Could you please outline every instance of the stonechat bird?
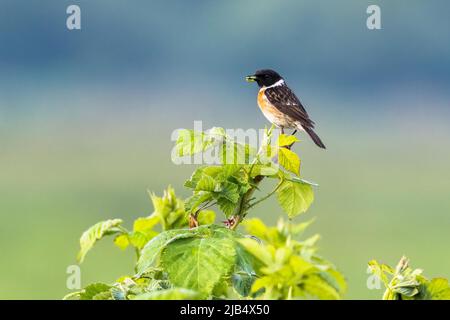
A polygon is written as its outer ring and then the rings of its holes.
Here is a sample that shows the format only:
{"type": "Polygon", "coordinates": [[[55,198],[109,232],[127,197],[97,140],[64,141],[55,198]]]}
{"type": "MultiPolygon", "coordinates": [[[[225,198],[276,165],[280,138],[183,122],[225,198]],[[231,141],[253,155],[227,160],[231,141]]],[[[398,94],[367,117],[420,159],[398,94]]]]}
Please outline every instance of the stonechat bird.
{"type": "Polygon", "coordinates": [[[281,129],[283,134],[285,129],[294,129],[293,135],[299,130],[307,133],[318,147],[325,149],[325,146],[319,137],[314,131],[315,123],[310,119],[308,114],[298,98],[290,88],[286,84],[285,80],[275,71],[268,69],[256,71],[254,75],[247,76],[246,79],[249,82],[256,82],[260,88],[257,98],[258,105],[265,117],[273,124],[281,129]]]}

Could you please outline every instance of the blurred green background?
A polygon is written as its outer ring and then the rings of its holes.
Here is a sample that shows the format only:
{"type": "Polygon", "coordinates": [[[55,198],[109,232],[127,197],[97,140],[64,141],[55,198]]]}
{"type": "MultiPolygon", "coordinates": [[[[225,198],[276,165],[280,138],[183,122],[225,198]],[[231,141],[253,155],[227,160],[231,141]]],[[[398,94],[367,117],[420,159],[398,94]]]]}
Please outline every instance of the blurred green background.
{"type": "MultiPolygon", "coordinates": [[[[349,279],[348,299],[379,298],[383,292],[366,288],[366,264],[372,257],[393,265],[404,254],[411,258],[413,266],[425,269],[425,275],[450,277],[450,170],[450,41],[450,3],[446,1],[260,1],[122,1],[116,0],[70,1],[50,1],[0,0],[0,299],[60,299],[66,292],[66,268],[75,262],[79,236],[87,227],[102,219],[121,217],[129,227],[133,219],[153,212],[146,189],[160,193],[170,183],[181,197],[189,194],[181,185],[195,167],[173,165],[170,159],[172,131],[178,128],[192,128],[194,120],[203,120],[205,128],[220,126],[227,128],[261,128],[268,124],[256,106],[256,87],[243,82],[243,77],[259,68],[273,68],[279,71],[303,101],[328,149],[324,152],[307,139],[294,148],[302,157],[304,178],[317,182],[316,201],[306,215],[297,219],[318,218],[309,232],[320,232],[322,254],[334,262],[349,279]],[[380,4],[382,12],[382,30],[370,31],[366,28],[366,9],[369,4],[380,4]],[[66,9],[69,4],[81,5],[82,31],[66,30],[66,9]]],[[[121,275],[132,273],[134,257],[131,251],[122,252],[106,240],[90,253],[82,267],[82,285],[96,280],[110,282],[121,275]]],[[[274,199],[265,207],[258,207],[249,215],[263,217],[266,222],[275,222],[282,213],[274,199]]]]}

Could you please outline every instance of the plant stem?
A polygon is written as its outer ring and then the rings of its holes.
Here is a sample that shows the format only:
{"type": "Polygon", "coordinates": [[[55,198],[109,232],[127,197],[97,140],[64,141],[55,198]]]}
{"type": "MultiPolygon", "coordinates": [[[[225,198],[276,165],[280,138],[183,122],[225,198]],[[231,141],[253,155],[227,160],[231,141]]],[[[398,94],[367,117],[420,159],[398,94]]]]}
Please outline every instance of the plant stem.
{"type": "Polygon", "coordinates": [[[230,228],[233,230],[235,230],[239,224],[243,219],[245,216],[246,211],[248,202],[254,192],[255,192],[256,188],[260,182],[264,179],[264,176],[258,175],[253,180],[253,184],[254,186],[245,193],[239,200],[239,204],[237,208],[236,209],[234,216],[236,220],[235,224],[230,228]]]}
{"type": "MultiPolygon", "coordinates": [[[[253,178],[253,187],[246,192],[239,200],[239,204],[234,213],[233,217],[235,218],[235,222],[230,228],[234,231],[241,222],[242,222],[245,217],[248,210],[255,205],[265,200],[275,193],[281,185],[284,179],[280,179],[280,181],[277,185],[274,190],[264,197],[256,202],[249,206],[248,203],[250,201],[252,194],[256,191],[257,187],[266,176],[259,175],[253,178]]],[[[249,178],[251,179],[251,173],[255,164],[259,161],[258,156],[261,151],[263,147],[261,147],[256,157],[252,163],[249,174],[249,178]]],[[[268,141],[270,142],[271,137],[274,126],[273,125],[269,131],[268,141]]],[[[293,142],[291,145],[284,147],[290,150],[294,143],[293,142]]]]}
{"type": "Polygon", "coordinates": [[[247,210],[251,209],[252,208],[261,202],[265,201],[267,199],[273,195],[281,186],[284,181],[284,179],[280,179],[280,180],[273,190],[267,194],[267,195],[247,206],[247,210]]]}

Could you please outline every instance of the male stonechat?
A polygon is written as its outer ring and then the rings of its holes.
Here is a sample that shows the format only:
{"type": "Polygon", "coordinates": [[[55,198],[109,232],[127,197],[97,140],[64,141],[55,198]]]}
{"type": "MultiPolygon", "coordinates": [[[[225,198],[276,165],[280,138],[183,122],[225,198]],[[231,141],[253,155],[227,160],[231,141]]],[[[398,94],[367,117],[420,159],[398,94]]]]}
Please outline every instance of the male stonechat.
{"type": "Polygon", "coordinates": [[[249,82],[256,82],[260,88],[257,98],[258,105],[265,117],[273,124],[281,129],[283,134],[285,129],[295,129],[294,134],[299,130],[304,131],[309,135],[316,145],[325,150],[325,146],[317,134],[313,131],[315,123],[310,118],[300,101],[294,93],[286,84],[285,80],[275,71],[269,69],[257,70],[254,75],[247,76],[246,79],[249,82]]]}

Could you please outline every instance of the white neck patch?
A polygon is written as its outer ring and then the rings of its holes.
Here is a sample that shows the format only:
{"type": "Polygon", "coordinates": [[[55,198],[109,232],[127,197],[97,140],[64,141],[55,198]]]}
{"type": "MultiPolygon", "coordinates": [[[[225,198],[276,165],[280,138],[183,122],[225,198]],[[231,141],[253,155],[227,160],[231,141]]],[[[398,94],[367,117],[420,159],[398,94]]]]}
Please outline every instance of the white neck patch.
{"type": "Polygon", "coordinates": [[[285,81],[282,79],[280,79],[280,80],[273,84],[264,88],[268,89],[266,88],[271,88],[281,86],[285,84],[285,81]]]}

